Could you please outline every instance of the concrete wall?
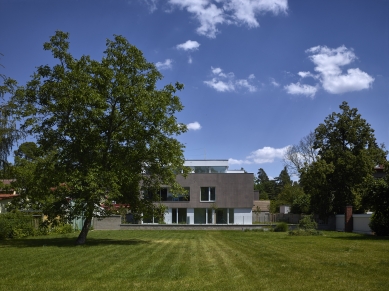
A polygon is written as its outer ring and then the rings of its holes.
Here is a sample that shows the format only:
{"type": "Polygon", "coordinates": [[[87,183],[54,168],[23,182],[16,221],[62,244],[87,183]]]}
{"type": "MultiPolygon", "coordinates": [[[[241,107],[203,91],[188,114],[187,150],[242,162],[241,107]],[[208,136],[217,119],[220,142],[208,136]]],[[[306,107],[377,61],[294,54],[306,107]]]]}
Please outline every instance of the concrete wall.
{"type": "Polygon", "coordinates": [[[93,225],[94,229],[99,230],[119,230],[120,228],[121,220],[121,216],[119,215],[114,215],[112,216],[99,219],[95,217],[94,219],[93,217],[93,225]]]}

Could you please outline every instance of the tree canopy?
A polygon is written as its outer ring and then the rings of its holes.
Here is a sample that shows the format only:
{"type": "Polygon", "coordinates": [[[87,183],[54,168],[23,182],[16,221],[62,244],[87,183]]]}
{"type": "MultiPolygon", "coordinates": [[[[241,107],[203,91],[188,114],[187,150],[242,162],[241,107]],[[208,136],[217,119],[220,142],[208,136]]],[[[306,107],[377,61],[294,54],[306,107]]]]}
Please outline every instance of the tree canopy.
{"type": "Polygon", "coordinates": [[[311,194],[311,199],[312,209],[323,217],[333,213],[343,213],[345,206],[349,205],[353,206],[357,209],[361,207],[361,200],[364,188],[366,188],[366,183],[373,175],[374,167],[384,161],[387,153],[383,146],[378,146],[374,135],[374,131],[368,123],[361,117],[356,108],[350,108],[346,101],[340,105],[341,113],[334,112],[324,119],[324,123],[320,124],[315,130],[315,136],[314,149],[318,151],[318,159],[305,167],[301,171],[301,182],[304,187],[305,192],[311,194]]]}
{"type": "MultiPolygon", "coordinates": [[[[8,77],[3,74],[0,74],[0,140],[0,178],[11,178],[9,169],[8,156],[10,155],[12,148],[15,143],[21,136],[20,132],[16,129],[16,125],[15,120],[13,117],[11,107],[9,101],[5,100],[5,96],[13,94],[15,90],[17,85],[16,81],[8,77]]],[[[1,63],[0,67],[2,67],[1,63]]]]}
{"type": "Polygon", "coordinates": [[[166,85],[159,90],[156,83],[163,78],[153,63],[147,62],[141,51],[127,41],[124,37],[115,35],[113,40],[107,40],[103,58],[99,62],[85,55],[76,60],[69,52],[68,33],[57,31],[44,45],[44,49],[51,51],[58,63],[52,67],[45,65],[38,67],[32,78],[24,88],[19,88],[14,96],[15,111],[22,121],[22,128],[35,137],[41,157],[35,160],[33,186],[23,195],[49,199],[52,203],[52,213],[64,217],[71,218],[82,215],[86,218],[81,233],[77,240],[78,244],[84,244],[93,216],[107,214],[107,207],[101,207],[102,203],[108,207],[113,201],[129,204],[133,212],[142,213],[142,207],[153,207],[153,204],[145,201],[140,194],[143,188],[158,188],[162,184],[180,188],[175,179],[176,170],[181,169],[184,161],[183,146],[175,137],[186,131],[186,126],[178,122],[175,116],[183,107],[176,93],[184,88],[180,83],[166,85]]]}

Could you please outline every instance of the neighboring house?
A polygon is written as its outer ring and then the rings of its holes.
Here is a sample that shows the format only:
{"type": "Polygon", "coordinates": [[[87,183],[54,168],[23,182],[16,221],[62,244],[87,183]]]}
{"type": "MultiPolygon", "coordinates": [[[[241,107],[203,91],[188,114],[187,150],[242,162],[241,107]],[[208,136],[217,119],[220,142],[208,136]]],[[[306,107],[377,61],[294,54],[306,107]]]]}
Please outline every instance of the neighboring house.
{"type": "MultiPolygon", "coordinates": [[[[6,190],[0,189],[0,214],[3,213],[7,212],[6,207],[8,204],[8,203],[12,201],[12,199],[19,196],[14,190],[6,190]]],[[[10,185],[13,180],[0,180],[1,183],[5,185],[10,185]]]]}
{"type": "MultiPolygon", "coordinates": [[[[162,188],[159,193],[161,203],[167,207],[167,211],[164,218],[165,224],[173,224],[177,223],[190,224],[252,224],[252,213],[254,190],[254,178],[252,173],[245,173],[244,170],[228,170],[228,160],[187,160],[184,165],[190,167],[193,171],[185,178],[179,174],[176,181],[187,190],[188,194],[175,196],[169,192],[169,188],[162,188]]],[[[152,219],[143,219],[143,223],[155,223],[156,221],[152,219]]]]}

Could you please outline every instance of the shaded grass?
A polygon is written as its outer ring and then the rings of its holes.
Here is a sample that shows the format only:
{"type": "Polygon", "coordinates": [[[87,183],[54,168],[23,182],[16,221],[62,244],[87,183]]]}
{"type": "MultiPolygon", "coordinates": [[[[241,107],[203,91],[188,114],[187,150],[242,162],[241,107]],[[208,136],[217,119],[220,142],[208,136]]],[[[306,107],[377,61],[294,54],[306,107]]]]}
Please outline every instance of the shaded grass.
{"type": "Polygon", "coordinates": [[[88,236],[87,244],[83,246],[73,246],[77,234],[72,234],[4,241],[0,241],[0,271],[2,275],[0,290],[246,290],[389,290],[389,240],[375,237],[335,232],[325,232],[323,236],[299,237],[289,236],[285,233],[226,231],[168,231],[92,231],[88,236]]]}

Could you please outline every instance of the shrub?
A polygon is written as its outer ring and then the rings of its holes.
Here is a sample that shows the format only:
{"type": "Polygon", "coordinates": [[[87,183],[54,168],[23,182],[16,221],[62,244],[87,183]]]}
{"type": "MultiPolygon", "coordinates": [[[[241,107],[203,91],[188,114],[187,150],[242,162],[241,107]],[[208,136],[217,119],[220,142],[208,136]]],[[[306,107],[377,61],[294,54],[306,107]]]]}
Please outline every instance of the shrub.
{"type": "Polygon", "coordinates": [[[373,232],[378,236],[389,236],[389,215],[384,215],[383,213],[379,212],[375,212],[372,216],[369,225],[373,232]]]}
{"type": "Polygon", "coordinates": [[[0,240],[25,237],[29,236],[34,234],[34,230],[32,224],[32,216],[24,214],[19,212],[11,213],[0,214],[0,240]]]}
{"type": "Polygon", "coordinates": [[[315,220],[314,220],[312,216],[304,216],[299,222],[299,229],[308,230],[313,230],[317,229],[317,224],[315,220]]]}
{"type": "Polygon", "coordinates": [[[285,222],[281,222],[279,223],[278,223],[274,229],[274,232],[287,232],[289,227],[288,228],[288,224],[285,222]]]}
{"type": "Polygon", "coordinates": [[[54,227],[53,226],[52,232],[54,233],[61,234],[65,234],[74,232],[74,231],[71,224],[61,224],[54,227]]]}

